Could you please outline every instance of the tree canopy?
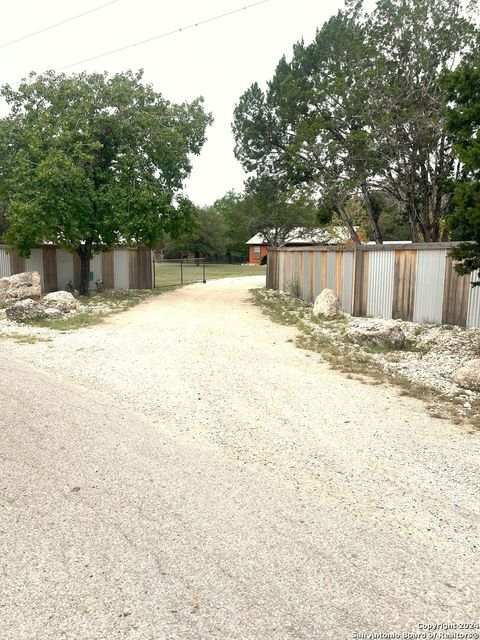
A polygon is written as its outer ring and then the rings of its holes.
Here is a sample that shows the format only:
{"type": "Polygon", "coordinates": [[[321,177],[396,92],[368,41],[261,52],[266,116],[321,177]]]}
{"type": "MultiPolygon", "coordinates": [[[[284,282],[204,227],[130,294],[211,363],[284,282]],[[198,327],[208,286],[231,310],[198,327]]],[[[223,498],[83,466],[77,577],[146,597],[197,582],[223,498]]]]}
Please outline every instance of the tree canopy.
{"type": "Polygon", "coordinates": [[[225,248],[227,255],[245,257],[247,253],[246,243],[255,232],[252,227],[247,208],[245,204],[245,196],[230,189],[225,195],[218,199],[213,203],[212,207],[218,214],[223,219],[226,230],[226,246],[225,248]]]}
{"type": "Polygon", "coordinates": [[[298,236],[298,229],[303,228],[306,233],[317,224],[317,207],[310,197],[309,193],[305,191],[286,188],[282,181],[275,180],[268,176],[264,175],[247,181],[244,199],[242,205],[243,215],[252,236],[257,233],[263,236],[268,245],[277,247],[282,246],[294,236],[298,236]]]}
{"type": "Polygon", "coordinates": [[[33,247],[48,241],[79,255],[81,262],[81,289],[84,294],[88,289],[89,261],[94,254],[120,243],[155,245],[164,231],[175,233],[187,226],[192,215],[192,206],[182,194],[182,184],[191,171],[190,156],[199,153],[204,142],[206,128],[213,120],[204,110],[201,97],[191,103],[173,104],[167,101],[148,84],[142,83],[142,72],[127,72],[114,75],[81,73],[70,76],[51,72],[38,76],[34,75],[15,90],[7,85],[2,88],[2,94],[10,108],[10,114],[0,121],[0,201],[5,202],[8,225],[6,241],[27,256],[33,247]]]}
{"type": "Polygon", "coordinates": [[[195,207],[190,226],[176,237],[167,236],[162,244],[164,253],[171,255],[176,253],[187,254],[193,254],[197,257],[204,257],[216,255],[223,255],[226,250],[228,240],[227,227],[224,218],[215,208],[215,206],[209,207],[195,207]]]}
{"type": "Polygon", "coordinates": [[[298,234],[293,232],[300,227],[304,228],[306,233],[318,224],[318,207],[307,190],[286,189],[282,182],[277,182],[267,175],[257,178],[253,178],[248,181],[244,192],[240,194],[230,191],[212,205],[212,209],[224,220],[227,237],[226,251],[232,255],[246,256],[246,243],[249,238],[257,234],[261,234],[270,246],[281,246],[293,236],[298,234]]]}
{"type": "Polygon", "coordinates": [[[234,112],[233,130],[236,143],[235,154],[246,170],[259,178],[266,176],[289,183],[292,188],[308,186],[323,202],[322,208],[339,217],[349,229],[353,240],[359,241],[345,205],[354,197],[361,199],[373,237],[379,243],[383,241],[382,214],[394,211],[409,227],[411,240],[437,241],[446,235],[445,219],[452,211],[450,181],[458,171],[459,163],[446,132],[445,121],[448,92],[442,82],[443,74],[473,48],[477,32],[471,13],[473,4],[465,7],[461,0],[378,0],[372,13],[365,12],[361,1],[347,1],[346,8],[324,24],[310,44],[299,42],[294,46],[291,60],[281,59],[265,91],[256,82],[241,96],[234,112]]]}
{"type": "Polygon", "coordinates": [[[446,76],[445,81],[452,103],[448,111],[447,127],[454,144],[454,148],[462,165],[461,173],[453,184],[453,200],[455,207],[453,212],[448,219],[448,224],[456,239],[474,241],[458,246],[452,251],[452,255],[459,261],[455,269],[461,274],[467,274],[480,270],[480,55],[478,51],[466,60],[453,72],[446,76]]]}

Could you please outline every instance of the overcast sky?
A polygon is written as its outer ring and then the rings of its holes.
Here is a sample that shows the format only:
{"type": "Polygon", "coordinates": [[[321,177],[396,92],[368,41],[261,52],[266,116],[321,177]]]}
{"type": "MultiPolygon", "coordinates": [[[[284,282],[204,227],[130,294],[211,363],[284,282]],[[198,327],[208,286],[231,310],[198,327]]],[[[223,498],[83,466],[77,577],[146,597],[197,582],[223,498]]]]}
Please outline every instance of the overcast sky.
{"type": "MultiPolygon", "coordinates": [[[[170,101],[191,100],[200,95],[204,95],[206,108],[213,113],[215,122],[207,131],[208,138],[200,157],[194,159],[192,175],[186,186],[186,191],[196,204],[209,204],[232,188],[241,191],[244,178],[243,171],[233,155],[233,140],[231,129],[233,109],[240,96],[254,80],[262,84],[270,78],[279,59],[284,53],[289,56],[294,43],[303,37],[307,42],[313,38],[316,28],[343,6],[343,0],[270,0],[264,4],[208,24],[113,55],[72,67],[69,71],[117,71],[144,68],[146,79],[170,101]]],[[[255,0],[174,0],[167,2],[148,0],[119,0],[105,8],[47,32],[0,49],[0,83],[15,83],[32,70],[38,72],[59,67],[250,4],[255,0]]],[[[105,4],[107,0],[24,0],[6,3],[2,10],[0,45],[78,13],[105,4]]]]}

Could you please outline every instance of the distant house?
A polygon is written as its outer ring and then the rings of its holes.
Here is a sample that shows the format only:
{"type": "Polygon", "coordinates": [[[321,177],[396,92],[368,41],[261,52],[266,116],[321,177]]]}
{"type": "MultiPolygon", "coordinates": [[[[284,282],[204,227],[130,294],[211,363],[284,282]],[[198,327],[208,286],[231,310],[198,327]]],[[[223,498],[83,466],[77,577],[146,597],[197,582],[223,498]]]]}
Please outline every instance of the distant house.
{"type": "MultiPolygon", "coordinates": [[[[350,235],[347,228],[339,226],[328,229],[324,228],[309,229],[299,228],[293,229],[282,246],[305,246],[346,244],[350,239],[350,235]]],[[[267,255],[267,241],[262,234],[257,234],[246,243],[249,247],[249,264],[260,264],[267,255]]]]}

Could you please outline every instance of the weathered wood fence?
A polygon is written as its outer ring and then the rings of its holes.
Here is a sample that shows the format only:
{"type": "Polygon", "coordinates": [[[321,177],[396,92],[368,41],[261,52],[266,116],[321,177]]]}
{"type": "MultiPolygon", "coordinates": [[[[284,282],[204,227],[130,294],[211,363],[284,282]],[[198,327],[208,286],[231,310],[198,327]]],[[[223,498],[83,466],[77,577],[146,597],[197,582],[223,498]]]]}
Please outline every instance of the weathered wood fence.
{"type": "MultiPolygon", "coordinates": [[[[43,291],[47,293],[53,291],[66,289],[69,282],[73,283],[78,290],[80,279],[80,260],[78,256],[69,253],[50,245],[32,250],[29,258],[20,258],[15,251],[7,252],[5,246],[0,246],[0,277],[8,276],[25,271],[36,271],[40,273],[43,291]]],[[[118,247],[111,251],[98,254],[93,258],[90,264],[90,288],[94,289],[96,280],[103,281],[104,289],[146,289],[153,288],[154,283],[152,251],[144,247],[130,248],[118,247]]]]}
{"type": "Polygon", "coordinates": [[[306,300],[313,301],[323,288],[333,289],[341,300],[343,310],[355,316],[364,316],[400,319],[417,322],[453,324],[470,327],[480,327],[480,287],[470,286],[476,276],[458,276],[453,267],[453,262],[448,253],[454,243],[416,244],[363,245],[356,247],[319,247],[268,248],[267,279],[267,288],[291,292],[306,300]]]}

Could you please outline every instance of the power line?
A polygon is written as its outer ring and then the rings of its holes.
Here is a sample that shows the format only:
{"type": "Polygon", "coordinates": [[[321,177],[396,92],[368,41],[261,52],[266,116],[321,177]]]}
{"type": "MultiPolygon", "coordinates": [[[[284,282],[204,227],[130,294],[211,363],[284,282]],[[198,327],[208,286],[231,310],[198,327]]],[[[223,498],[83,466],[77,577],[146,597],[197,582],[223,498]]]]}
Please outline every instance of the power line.
{"type": "Polygon", "coordinates": [[[140,41],[93,56],[81,60],[58,68],[55,70],[60,71],[89,62],[127,50],[163,38],[188,30],[198,27],[205,24],[219,20],[232,15],[252,8],[256,6],[270,2],[270,0],[260,0],[251,4],[196,22],[140,41]]]}
{"type": "Polygon", "coordinates": [[[102,9],[108,6],[116,3],[121,0],[111,0],[99,6],[98,6],[60,21],[15,39],[5,43],[0,44],[0,49],[6,47],[42,33],[87,15],[102,9]]]}

